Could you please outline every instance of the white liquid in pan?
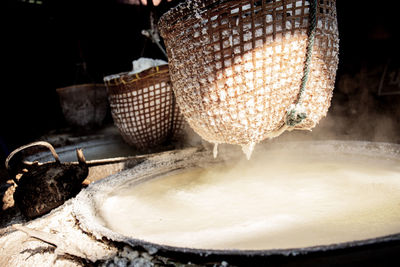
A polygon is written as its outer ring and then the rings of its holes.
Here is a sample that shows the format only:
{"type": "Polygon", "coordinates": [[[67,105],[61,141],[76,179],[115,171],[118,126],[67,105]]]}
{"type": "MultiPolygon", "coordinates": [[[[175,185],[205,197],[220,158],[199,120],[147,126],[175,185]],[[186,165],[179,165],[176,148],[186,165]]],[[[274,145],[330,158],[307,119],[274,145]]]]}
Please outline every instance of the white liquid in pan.
{"type": "Polygon", "coordinates": [[[121,190],[105,199],[100,211],[107,227],[128,236],[160,244],[183,247],[211,249],[271,249],[294,248],[322,245],[379,237],[400,232],[400,165],[398,160],[381,160],[341,155],[323,155],[310,157],[304,153],[294,157],[269,155],[268,159],[247,161],[230,167],[213,168],[209,170],[196,170],[150,180],[133,187],[121,190]]]}

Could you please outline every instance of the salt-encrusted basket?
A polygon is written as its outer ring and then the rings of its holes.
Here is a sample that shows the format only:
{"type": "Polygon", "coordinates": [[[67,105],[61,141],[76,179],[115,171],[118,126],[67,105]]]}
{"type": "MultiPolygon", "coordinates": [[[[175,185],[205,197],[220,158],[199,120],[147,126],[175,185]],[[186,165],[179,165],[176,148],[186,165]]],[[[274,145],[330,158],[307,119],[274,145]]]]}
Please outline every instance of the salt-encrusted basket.
{"type": "Polygon", "coordinates": [[[335,0],[251,0],[188,0],[163,15],[158,26],[166,44],[169,60],[170,74],[178,105],[191,127],[208,142],[238,144],[248,151],[257,143],[265,139],[277,136],[286,130],[299,129],[311,129],[325,116],[330,105],[338,62],[338,35],[335,0]]]}
{"type": "Polygon", "coordinates": [[[183,127],[184,119],[176,103],[170,80],[168,65],[162,65],[147,69],[138,73],[129,72],[106,76],[104,79],[107,89],[113,120],[124,140],[129,144],[141,150],[145,150],[180,137],[183,133],[183,127]]]}
{"type": "Polygon", "coordinates": [[[56,89],[64,117],[68,123],[72,126],[85,128],[89,128],[102,125],[108,111],[108,104],[106,90],[104,84],[97,84],[92,83],[88,84],[80,84],[56,89]]]}

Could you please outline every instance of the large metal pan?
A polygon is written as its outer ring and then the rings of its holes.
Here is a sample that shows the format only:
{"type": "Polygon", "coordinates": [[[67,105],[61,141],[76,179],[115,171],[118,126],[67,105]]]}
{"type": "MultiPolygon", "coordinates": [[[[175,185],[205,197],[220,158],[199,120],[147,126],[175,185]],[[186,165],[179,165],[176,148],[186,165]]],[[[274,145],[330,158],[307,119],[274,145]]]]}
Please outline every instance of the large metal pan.
{"type": "MultiPolygon", "coordinates": [[[[400,233],[387,236],[380,236],[371,239],[359,240],[334,244],[323,244],[316,246],[285,249],[252,250],[212,249],[201,249],[163,245],[150,242],[116,232],[107,227],[102,217],[97,214],[98,208],[103,202],[105,198],[123,186],[132,186],[157,178],[161,179],[166,174],[198,167],[207,167],[220,164],[227,161],[232,162],[241,157],[240,153],[222,153],[217,160],[213,159],[212,152],[194,148],[190,148],[161,154],[150,158],[132,168],[108,177],[98,182],[92,184],[78,195],[74,202],[74,215],[79,221],[81,227],[100,239],[104,238],[128,244],[136,248],[145,249],[151,253],[185,262],[200,264],[211,264],[226,262],[232,265],[247,266],[253,266],[271,264],[290,266],[298,265],[317,266],[336,265],[349,266],[360,265],[364,266],[373,265],[378,265],[382,266],[392,261],[396,262],[400,251],[400,233]]],[[[304,142],[270,143],[258,147],[255,151],[267,151],[280,150],[313,153],[317,155],[322,155],[327,153],[342,154],[375,158],[381,160],[393,160],[400,163],[400,145],[395,144],[351,141],[320,141],[318,142],[304,142]]]]}

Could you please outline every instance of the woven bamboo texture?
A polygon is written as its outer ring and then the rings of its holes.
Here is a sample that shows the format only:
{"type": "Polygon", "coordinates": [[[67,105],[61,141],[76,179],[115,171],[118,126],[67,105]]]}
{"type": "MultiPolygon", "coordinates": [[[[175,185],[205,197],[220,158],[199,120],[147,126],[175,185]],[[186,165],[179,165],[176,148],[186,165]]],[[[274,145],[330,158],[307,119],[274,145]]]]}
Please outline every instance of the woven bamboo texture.
{"type": "Polygon", "coordinates": [[[184,119],[177,106],[172,88],[167,64],[159,67],[154,67],[136,74],[125,73],[105,77],[105,83],[108,90],[108,94],[113,120],[124,140],[129,144],[141,150],[145,150],[170,141],[179,137],[182,133],[184,119]]]}
{"type": "Polygon", "coordinates": [[[205,140],[215,143],[226,143],[244,145],[253,145],[265,139],[277,136],[285,130],[313,128],[326,114],[330,105],[338,62],[338,34],[336,14],[336,2],[332,0],[318,0],[316,15],[316,32],[308,81],[300,103],[299,92],[304,71],[308,38],[310,2],[303,0],[207,0],[203,1],[193,0],[181,4],[162,16],[159,27],[167,48],[171,77],[178,105],[191,127],[205,140]],[[294,127],[285,127],[285,118],[289,109],[297,104],[307,115],[306,119],[294,127]]]}
{"type": "Polygon", "coordinates": [[[80,85],[75,85],[56,89],[59,99],[63,114],[66,120],[71,126],[87,128],[95,126],[99,126],[103,123],[108,111],[108,106],[106,89],[104,84],[78,84],[80,85]]]}

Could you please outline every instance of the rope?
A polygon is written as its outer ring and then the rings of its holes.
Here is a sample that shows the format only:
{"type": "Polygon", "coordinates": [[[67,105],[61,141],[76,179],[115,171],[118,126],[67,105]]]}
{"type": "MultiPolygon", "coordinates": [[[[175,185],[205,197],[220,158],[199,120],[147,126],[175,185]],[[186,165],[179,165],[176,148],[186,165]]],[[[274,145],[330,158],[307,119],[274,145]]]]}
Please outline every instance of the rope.
{"type": "Polygon", "coordinates": [[[290,109],[287,113],[285,122],[287,126],[293,127],[302,122],[306,117],[307,119],[307,114],[300,108],[302,100],[306,87],[307,82],[309,77],[311,61],[312,61],[312,55],[317,25],[317,12],[318,0],[309,0],[310,4],[309,21],[310,22],[308,32],[308,41],[306,51],[306,57],[304,65],[303,74],[297,102],[294,107],[290,109]]]}

